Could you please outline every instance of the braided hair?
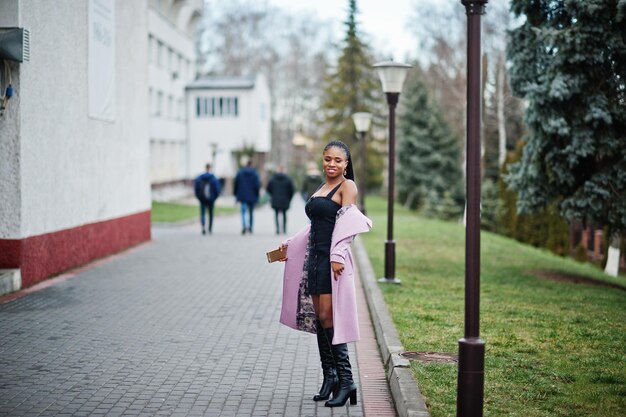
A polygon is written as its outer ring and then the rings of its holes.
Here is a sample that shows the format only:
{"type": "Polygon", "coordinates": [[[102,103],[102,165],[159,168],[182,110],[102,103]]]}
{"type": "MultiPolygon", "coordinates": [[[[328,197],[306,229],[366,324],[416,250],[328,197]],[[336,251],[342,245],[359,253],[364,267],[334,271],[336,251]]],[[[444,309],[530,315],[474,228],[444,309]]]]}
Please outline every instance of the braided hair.
{"type": "Polygon", "coordinates": [[[343,150],[346,156],[348,162],[345,175],[346,178],[354,181],[354,174],[352,161],[349,149],[347,145],[343,142],[339,140],[332,140],[324,147],[323,152],[327,151],[330,147],[335,147],[339,148],[343,150]]]}

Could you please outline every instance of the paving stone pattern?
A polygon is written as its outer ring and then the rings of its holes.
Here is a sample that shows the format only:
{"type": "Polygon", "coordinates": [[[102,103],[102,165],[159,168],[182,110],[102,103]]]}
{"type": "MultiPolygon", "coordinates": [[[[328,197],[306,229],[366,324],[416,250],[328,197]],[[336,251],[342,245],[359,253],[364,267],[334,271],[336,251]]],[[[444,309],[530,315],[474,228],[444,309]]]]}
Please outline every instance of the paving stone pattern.
{"type": "MultiPolygon", "coordinates": [[[[256,211],[255,234],[242,236],[239,216],[216,218],[213,235],[202,236],[198,225],[154,229],[153,241],[87,269],[73,278],[0,305],[0,416],[363,416],[360,393],[358,405],[332,409],[309,399],[319,387],[321,375],[315,337],[291,330],[279,324],[282,264],[267,264],[264,252],[277,246],[284,237],[274,235],[273,211],[266,207],[256,211]]],[[[293,233],[305,224],[302,203],[296,200],[290,214],[289,232],[293,233]]],[[[356,352],[351,344],[351,356],[357,380],[356,352]]]]}

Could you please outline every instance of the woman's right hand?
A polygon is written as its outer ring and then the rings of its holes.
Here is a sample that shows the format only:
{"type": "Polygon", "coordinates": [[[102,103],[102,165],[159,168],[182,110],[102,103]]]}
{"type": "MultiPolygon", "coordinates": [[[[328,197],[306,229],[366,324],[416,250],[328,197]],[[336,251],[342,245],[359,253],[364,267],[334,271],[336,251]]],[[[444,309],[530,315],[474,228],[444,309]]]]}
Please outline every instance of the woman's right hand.
{"type": "MultiPolygon", "coordinates": [[[[279,247],[280,250],[285,252],[286,254],[287,252],[288,245],[282,244],[279,247]]],[[[278,260],[281,262],[283,262],[287,260],[288,259],[285,255],[285,258],[278,260]]]]}

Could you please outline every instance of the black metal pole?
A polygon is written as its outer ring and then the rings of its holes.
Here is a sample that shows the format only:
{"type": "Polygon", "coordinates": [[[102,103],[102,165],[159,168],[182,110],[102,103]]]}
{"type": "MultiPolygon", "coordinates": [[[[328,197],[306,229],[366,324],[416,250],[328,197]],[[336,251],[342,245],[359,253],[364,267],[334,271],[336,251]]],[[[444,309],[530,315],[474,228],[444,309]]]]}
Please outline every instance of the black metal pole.
{"type": "Polygon", "coordinates": [[[385,271],[384,280],[388,282],[399,283],[395,276],[395,242],[393,239],[393,221],[395,193],[395,109],[399,99],[399,93],[385,93],[389,107],[389,158],[388,162],[389,166],[388,173],[388,185],[387,230],[387,240],[385,243],[385,271]]]}
{"type": "Polygon", "coordinates": [[[366,136],[366,132],[359,132],[361,142],[360,147],[361,154],[360,159],[361,159],[360,166],[360,190],[359,188],[360,202],[361,210],[363,214],[366,214],[366,210],[365,201],[367,176],[366,169],[366,144],[365,140],[366,136]]]}
{"type": "Polygon", "coordinates": [[[487,0],[460,0],[466,8],[467,20],[467,117],[466,186],[467,198],[465,269],[465,319],[464,338],[459,340],[459,361],[458,374],[457,417],[483,417],[485,343],[479,336],[480,282],[480,196],[481,192],[480,175],[480,156],[481,142],[480,137],[481,105],[481,16],[484,12],[487,0]]]}

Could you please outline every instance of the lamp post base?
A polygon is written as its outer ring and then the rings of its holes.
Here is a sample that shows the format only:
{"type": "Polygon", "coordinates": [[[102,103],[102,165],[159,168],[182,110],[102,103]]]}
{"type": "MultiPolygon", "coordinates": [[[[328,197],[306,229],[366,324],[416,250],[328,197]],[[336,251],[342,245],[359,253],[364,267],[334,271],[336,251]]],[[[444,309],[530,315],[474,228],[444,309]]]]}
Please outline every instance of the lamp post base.
{"type": "MultiPolygon", "coordinates": [[[[385,242],[385,262],[384,277],[378,280],[380,282],[384,282],[398,284],[402,282],[396,278],[395,263],[395,240],[390,239],[385,242]]],[[[393,232],[389,229],[389,236],[393,232]]]]}
{"type": "Polygon", "coordinates": [[[401,280],[397,278],[392,278],[388,279],[388,278],[383,277],[378,279],[378,282],[383,283],[397,284],[401,284],[401,280]]]}
{"type": "Polygon", "coordinates": [[[484,368],[485,342],[481,339],[477,337],[468,337],[459,340],[459,353],[458,376],[457,399],[457,417],[483,417],[484,382],[484,368]]]}

